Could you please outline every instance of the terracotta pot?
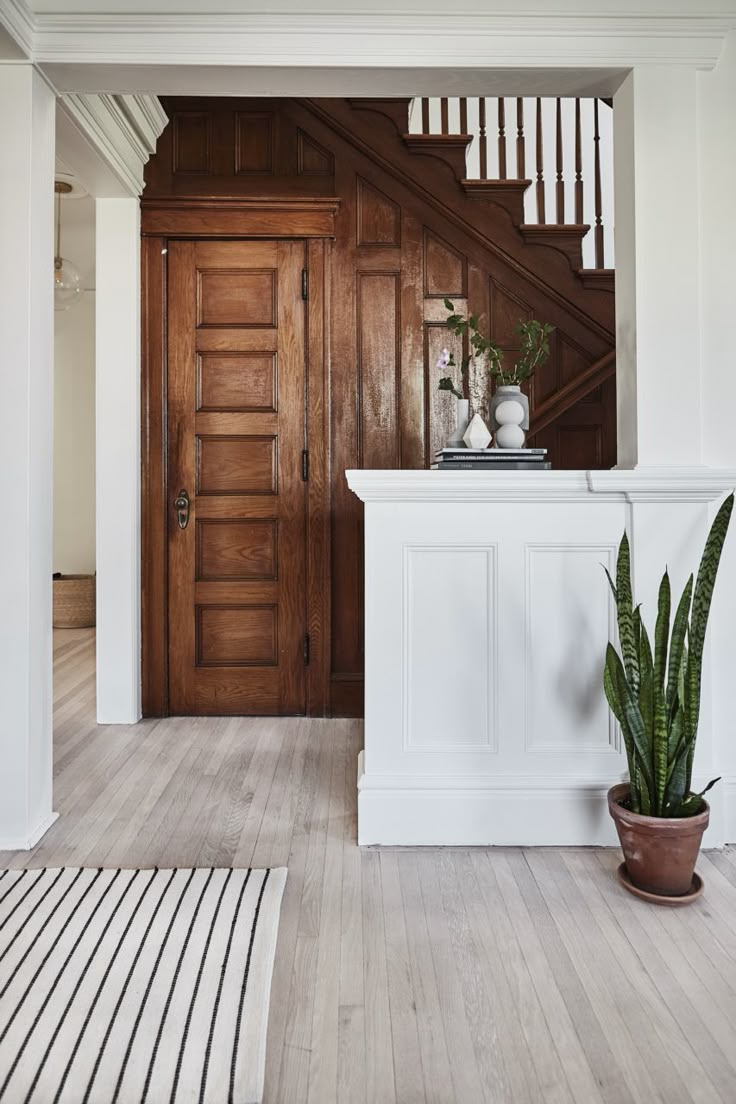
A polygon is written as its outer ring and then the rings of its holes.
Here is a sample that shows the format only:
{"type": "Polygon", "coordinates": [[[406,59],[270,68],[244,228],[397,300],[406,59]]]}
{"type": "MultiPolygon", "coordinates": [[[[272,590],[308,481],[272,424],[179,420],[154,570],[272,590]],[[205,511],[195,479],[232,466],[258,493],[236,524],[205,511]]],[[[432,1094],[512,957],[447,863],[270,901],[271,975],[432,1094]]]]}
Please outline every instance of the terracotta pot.
{"type": "Polygon", "coordinates": [[[650,893],[669,897],[684,896],[691,891],[695,865],[700,848],[703,834],[709,822],[709,806],[705,801],[703,811],[694,816],[685,818],[660,818],[633,813],[618,803],[630,793],[628,783],[612,786],[608,793],[608,808],[616,826],[630,880],[637,887],[650,893]]]}

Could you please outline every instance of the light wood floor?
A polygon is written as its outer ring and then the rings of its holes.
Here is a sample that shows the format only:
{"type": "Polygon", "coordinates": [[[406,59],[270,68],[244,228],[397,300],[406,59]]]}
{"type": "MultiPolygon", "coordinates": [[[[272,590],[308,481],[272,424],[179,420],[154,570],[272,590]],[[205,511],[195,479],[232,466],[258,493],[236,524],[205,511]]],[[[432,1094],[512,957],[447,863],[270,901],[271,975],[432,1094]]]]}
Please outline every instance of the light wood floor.
{"type": "Polygon", "coordinates": [[[356,846],[356,761],[362,733],[357,722],[295,719],[172,719],[125,727],[95,727],[92,632],[57,632],[55,806],[62,816],[34,852],[5,856],[8,865],[287,865],[289,871],[283,906],[271,1004],[265,1099],[275,1104],[290,1102],[452,1103],[643,1102],[736,1101],[736,856],[733,851],[703,855],[699,866],[708,886],[701,902],[682,910],[657,909],[631,898],[614,882],[618,853],[592,850],[438,849],[360,851],[356,846]]]}

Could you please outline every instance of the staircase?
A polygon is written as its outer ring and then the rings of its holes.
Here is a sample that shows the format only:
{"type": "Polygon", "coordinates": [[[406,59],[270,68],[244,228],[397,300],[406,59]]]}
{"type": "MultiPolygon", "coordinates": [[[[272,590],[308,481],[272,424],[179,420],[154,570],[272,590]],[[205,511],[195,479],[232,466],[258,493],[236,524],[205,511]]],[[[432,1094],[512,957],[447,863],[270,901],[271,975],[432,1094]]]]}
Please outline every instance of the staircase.
{"type": "MultiPolygon", "coordinates": [[[[517,286],[504,317],[540,317],[557,325],[551,362],[525,386],[531,400],[529,445],[549,448],[556,467],[610,467],[616,463],[615,314],[612,224],[612,113],[610,104],[600,100],[386,98],[302,101],[305,107],[414,195],[420,196],[445,222],[476,243],[479,268],[492,272],[495,264],[516,273],[517,286]]],[[[497,340],[501,325],[491,312],[481,311],[482,322],[497,340]]],[[[473,309],[470,298],[460,297],[460,309],[473,309]]],[[[500,343],[513,356],[512,339],[508,336],[500,343]]]]}
{"type": "Polygon", "coordinates": [[[458,181],[467,196],[505,209],[526,243],[545,244],[564,252],[584,287],[595,287],[613,291],[613,182],[612,115],[611,102],[594,98],[582,99],[502,97],[496,98],[415,98],[409,109],[408,133],[403,137],[408,149],[446,156],[450,164],[465,170],[458,181]]]}

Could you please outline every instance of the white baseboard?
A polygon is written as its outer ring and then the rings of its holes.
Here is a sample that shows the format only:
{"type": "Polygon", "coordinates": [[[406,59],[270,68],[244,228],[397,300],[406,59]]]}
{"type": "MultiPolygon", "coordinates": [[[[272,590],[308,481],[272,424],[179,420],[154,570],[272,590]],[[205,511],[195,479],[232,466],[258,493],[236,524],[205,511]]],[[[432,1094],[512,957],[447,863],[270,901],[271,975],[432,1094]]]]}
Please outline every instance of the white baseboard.
{"type": "Polygon", "coordinates": [[[723,802],[723,844],[736,844],[736,775],[724,776],[720,784],[723,790],[722,798],[723,802]]]}
{"type": "Polygon", "coordinates": [[[59,817],[59,812],[52,812],[43,820],[27,835],[19,837],[0,837],[0,852],[5,851],[24,851],[33,849],[52,825],[59,817]]]}
{"type": "MultiPolygon", "coordinates": [[[[571,779],[557,776],[453,777],[365,775],[364,756],[361,751],[358,772],[358,841],[360,846],[617,846],[616,832],[608,813],[606,796],[609,786],[619,780],[571,779]]],[[[710,827],[704,839],[704,847],[717,848],[736,840],[736,776],[725,778],[713,795],[710,827]]]]}

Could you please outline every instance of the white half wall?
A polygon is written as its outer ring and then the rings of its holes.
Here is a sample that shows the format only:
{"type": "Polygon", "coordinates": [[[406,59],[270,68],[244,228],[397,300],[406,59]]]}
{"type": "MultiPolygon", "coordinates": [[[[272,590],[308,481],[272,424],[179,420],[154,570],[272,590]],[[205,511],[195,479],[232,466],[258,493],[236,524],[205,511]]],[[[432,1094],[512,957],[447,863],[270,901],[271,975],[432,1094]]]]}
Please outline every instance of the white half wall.
{"type": "Polygon", "coordinates": [[[140,201],[136,198],[96,200],[96,283],[97,313],[96,336],[96,454],[97,476],[96,520],[97,567],[97,719],[100,724],[133,724],[141,718],[140,650],[141,646],[140,576],[140,201]]]}
{"type": "Polygon", "coordinates": [[[5,163],[13,170],[0,173],[0,217],[2,221],[2,248],[0,252],[0,330],[3,346],[0,416],[0,461],[4,472],[2,566],[0,581],[0,850],[31,848],[52,823],[52,672],[51,591],[52,559],[53,309],[52,285],[54,148],[54,94],[30,64],[0,65],[0,143],[5,163]]]}
{"type": "MultiPolygon", "coordinates": [[[[365,506],[365,748],[359,764],[358,833],[361,845],[587,845],[616,843],[606,804],[607,788],[625,778],[626,761],[618,728],[601,691],[606,642],[616,639],[615,609],[602,566],[612,570],[624,528],[631,539],[635,596],[652,633],[659,579],[667,563],[676,596],[699,560],[708,521],[708,506],[732,487],[736,471],[660,469],[630,471],[471,473],[430,471],[349,471],[348,482],[365,506]]],[[[716,702],[730,700],[729,684],[714,685],[706,659],[695,783],[698,789],[722,771],[722,751],[711,725],[716,702]]],[[[722,846],[728,830],[727,792],[713,790],[706,846],[722,846]]]]}

